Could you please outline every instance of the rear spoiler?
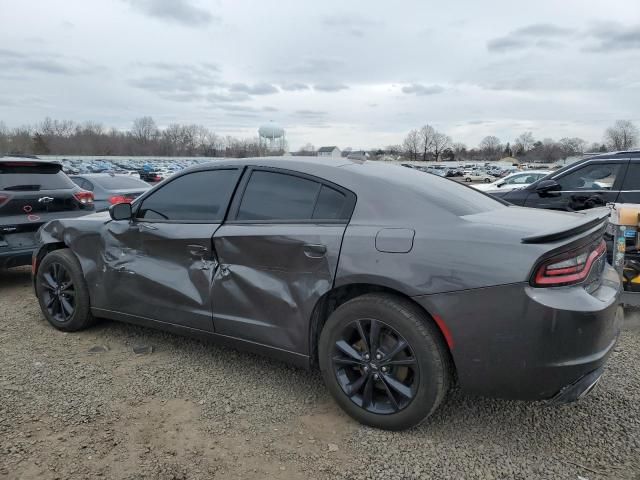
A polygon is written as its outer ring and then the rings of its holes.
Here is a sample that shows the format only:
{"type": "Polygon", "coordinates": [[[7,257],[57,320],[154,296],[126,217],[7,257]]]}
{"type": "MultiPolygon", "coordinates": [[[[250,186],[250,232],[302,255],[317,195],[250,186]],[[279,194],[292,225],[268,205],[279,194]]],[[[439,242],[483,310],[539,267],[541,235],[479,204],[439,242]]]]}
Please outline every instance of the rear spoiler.
{"type": "Polygon", "coordinates": [[[580,218],[568,223],[562,230],[557,230],[544,232],[531,236],[523,237],[521,241],[527,244],[547,243],[556,241],[571,237],[590,230],[598,226],[603,226],[608,220],[610,216],[610,209],[601,210],[596,213],[585,214],[585,218],[580,218]]]}
{"type": "Polygon", "coordinates": [[[34,158],[35,159],[27,158],[22,158],[0,157],[0,168],[4,167],[17,168],[40,168],[58,171],[62,170],[63,166],[61,162],[49,160],[45,160],[34,158]]]}

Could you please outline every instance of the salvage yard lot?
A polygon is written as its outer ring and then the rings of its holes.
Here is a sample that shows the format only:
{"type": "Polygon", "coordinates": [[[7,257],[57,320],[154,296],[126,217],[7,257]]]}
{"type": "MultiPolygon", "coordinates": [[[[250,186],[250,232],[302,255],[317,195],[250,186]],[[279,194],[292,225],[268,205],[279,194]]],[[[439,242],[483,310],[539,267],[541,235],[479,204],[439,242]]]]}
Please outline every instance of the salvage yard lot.
{"type": "Polygon", "coordinates": [[[293,478],[404,478],[615,479],[640,479],[640,314],[628,314],[622,338],[597,389],[579,404],[556,407],[467,396],[456,390],[437,414],[417,429],[396,433],[375,430],[355,423],[332,402],[317,372],[308,372],[243,352],[138,327],[105,321],[86,331],[70,335],[53,329],[42,319],[26,268],[0,273],[0,479],[26,478],[51,479],[116,478],[120,479],[293,478]],[[153,345],[152,354],[135,355],[133,345],[153,345]],[[89,354],[91,348],[104,346],[108,350],[89,354]]]}

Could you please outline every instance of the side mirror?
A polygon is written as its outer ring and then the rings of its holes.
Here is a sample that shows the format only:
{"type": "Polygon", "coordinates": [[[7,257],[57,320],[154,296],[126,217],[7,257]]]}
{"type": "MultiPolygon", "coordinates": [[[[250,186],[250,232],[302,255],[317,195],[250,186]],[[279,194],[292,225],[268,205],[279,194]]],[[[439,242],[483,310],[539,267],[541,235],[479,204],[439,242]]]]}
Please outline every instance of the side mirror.
{"type": "Polygon", "coordinates": [[[131,204],[129,203],[119,203],[113,205],[109,207],[109,213],[111,218],[116,221],[123,220],[130,220],[133,216],[131,204]]]}
{"type": "Polygon", "coordinates": [[[535,187],[536,192],[541,193],[546,193],[554,191],[561,191],[561,186],[554,180],[541,180],[535,187]]]}
{"type": "Polygon", "coordinates": [[[496,187],[500,188],[501,187],[506,184],[504,183],[506,182],[501,182],[497,184],[496,183],[496,187]]]}

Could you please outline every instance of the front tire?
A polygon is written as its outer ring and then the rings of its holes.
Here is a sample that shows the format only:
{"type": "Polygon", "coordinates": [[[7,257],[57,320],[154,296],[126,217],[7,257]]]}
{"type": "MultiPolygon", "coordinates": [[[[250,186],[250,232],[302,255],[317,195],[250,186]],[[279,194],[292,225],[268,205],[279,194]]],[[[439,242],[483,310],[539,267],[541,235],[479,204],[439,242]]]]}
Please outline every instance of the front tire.
{"type": "Polygon", "coordinates": [[[410,301],[395,295],[375,293],[363,295],[345,303],[333,312],[322,330],[318,346],[320,368],[326,385],[333,397],[344,411],[359,422],[373,427],[390,430],[402,430],[416,426],[430,416],[442,402],[450,388],[453,376],[450,356],[438,329],[424,312],[410,301]]]}
{"type": "Polygon", "coordinates": [[[63,331],[77,331],[90,326],[95,322],[90,310],[89,293],[79,261],[69,249],[60,249],[47,254],[40,263],[36,276],[36,292],[41,309],[48,322],[56,328],[63,331]]]}
{"type": "Polygon", "coordinates": [[[465,177],[465,182],[471,182],[472,180],[471,178],[467,177],[466,179],[465,177]]]}

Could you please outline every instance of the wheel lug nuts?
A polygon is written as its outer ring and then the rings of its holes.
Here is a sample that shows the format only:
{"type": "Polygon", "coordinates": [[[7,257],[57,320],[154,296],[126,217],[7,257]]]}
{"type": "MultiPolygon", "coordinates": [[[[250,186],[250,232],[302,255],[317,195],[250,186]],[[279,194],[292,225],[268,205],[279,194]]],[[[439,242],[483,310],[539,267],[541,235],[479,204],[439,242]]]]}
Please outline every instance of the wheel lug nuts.
{"type": "Polygon", "coordinates": [[[386,371],[388,370],[386,366],[384,366],[380,369],[384,372],[388,372],[386,371]]]}
{"type": "Polygon", "coordinates": [[[379,360],[382,358],[382,355],[378,353],[377,355],[376,353],[376,359],[379,360]]]}
{"type": "Polygon", "coordinates": [[[377,380],[379,379],[379,375],[377,374],[378,373],[374,374],[374,379],[377,380]]]}
{"type": "Polygon", "coordinates": [[[369,360],[370,358],[369,354],[365,354],[364,356],[365,360],[369,360]]]}

